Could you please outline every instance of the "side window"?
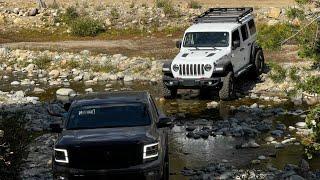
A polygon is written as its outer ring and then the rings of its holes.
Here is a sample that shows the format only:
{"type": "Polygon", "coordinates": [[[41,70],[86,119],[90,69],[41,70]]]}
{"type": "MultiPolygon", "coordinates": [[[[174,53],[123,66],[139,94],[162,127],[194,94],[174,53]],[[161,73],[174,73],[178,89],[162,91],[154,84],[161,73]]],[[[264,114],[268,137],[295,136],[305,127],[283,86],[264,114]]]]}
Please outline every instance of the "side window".
{"type": "Polygon", "coordinates": [[[149,101],[151,105],[153,113],[154,112],[158,117],[159,115],[159,113],[157,107],[154,102],[153,98],[150,98],[149,101]]]}
{"type": "Polygon", "coordinates": [[[249,21],[248,24],[251,36],[252,35],[256,33],[256,27],[253,19],[249,21]]]}
{"type": "Polygon", "coordinates": [[[248,39],[249,33],[248,35],[248,30],[246,24],[245,24],[241,26],[241,32],[243,40],[244,41],[248,39]]]}
{"type": "Polygon", "coordinates": [[[240,43],[240,36],[238,28],[237,30],[235,30],[232,34],[232,45],[234,49],[235,47],[234,46],[234,42],[237,41],[240,43]]]}

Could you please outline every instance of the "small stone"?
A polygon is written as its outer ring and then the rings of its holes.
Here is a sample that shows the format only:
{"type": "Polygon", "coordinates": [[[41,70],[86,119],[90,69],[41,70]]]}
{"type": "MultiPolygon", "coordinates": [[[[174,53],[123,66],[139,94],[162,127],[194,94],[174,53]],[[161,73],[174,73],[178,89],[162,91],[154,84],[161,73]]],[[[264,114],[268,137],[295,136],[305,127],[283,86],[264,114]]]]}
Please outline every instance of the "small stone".
{"type": "Polygon", "coordinates": [[[193,126],[188,126],[187,128],[186,126],[186,131],[192,132],[193,131],[197,128],[193,126]]]}
{"type": "Polygon", "coordinates": [[[260,160],[266,160],[266,157],[262,155],[257,158],[260,160]]]}
{"type": "Polygon", "coordinates": [[[84,92],[88,93],[92,93],[93,92],[93,88],[88,88],[84,90],[86,91],[84,92]]]}
{"type": "Polygon", "coordinates": [[[271,132],[271,135],[278,137],[282,137],[284,132],[281,130],[275,130],[271,132]]]}
{"type": "Polygon", "coordinates": [[[259,108],[258,104],[256,103],[253,104],[249,107],[252,109],[259,108]]]}
{"type": "Polygon", "coordinates": [[[252,160],[251,163],[254,164],[260,164],[262,162],[259,160],[252,160]]]}
{"type": "Polygon", "coordinates": [[[266,142],[270,142],[274,141],[274,138],[271,136],[269,136],[264,139],[266,142]]]}
{"type": "Polygon", "coordinates": [[[20,82],[16,81],[14,81],[10,83],[12,86],[16,86],[20,85],[20,82]]]}
{"type": "Polygon", "coordinates": [[[43,89],[39,88],[35,87],[37,88],[34,88],[33,92],[37,94],[44,93],[46,91],[43,89]]]}
{"type": "Polygon", "coordinates": [[[67,88],[61,88],[57,90],[56,93],[57,95],[62,96],[75,96],[76,94],[76,93],[73,89],[67,88]]]}
{"type": "Polygon", "coordinates": [[[49,75],[51,78],[55,78],[54,79],[59,77],[60,73],[61,72],[57,70],[53,70],[49,72],[49,75]]]}
{"type": "Polygon", "coordinates": [[[215,101],[214,101],[207,103],[207,108],[212,109],[217,108],[219,105],[219,103],[215,101]]]}
{"type": "Polygon", "coordinates": [[[28,13],[29,16],[36,16],[38,14],[38,10],[39,9],[35,8],[30,11],[28,13]]]}
{"type": "Polygon", "coordinates": [[[280,143],[276,143],[278,144],[275,144],[275,148],[277,149],[281,149],[284,148],[284,145],[280,143]]]}
{"type": "Polygon", "coordinates": [[[296,127],[302,129],[306,129],[307,127],[306,123],[304,122],[299,122],[295,124],[296,127]]]}
{"type": "Polygon", "coordinates": [[[261,146],[259,144],[254,141],[250,141],[246,143],[241,146],[243,148],[258,148],[261,146]]]}
{"type": "Polygon", "coordinates": [[[0,130],[0,138],[3,138],[4,136],[4,131],[2,130],[0,130]]]}

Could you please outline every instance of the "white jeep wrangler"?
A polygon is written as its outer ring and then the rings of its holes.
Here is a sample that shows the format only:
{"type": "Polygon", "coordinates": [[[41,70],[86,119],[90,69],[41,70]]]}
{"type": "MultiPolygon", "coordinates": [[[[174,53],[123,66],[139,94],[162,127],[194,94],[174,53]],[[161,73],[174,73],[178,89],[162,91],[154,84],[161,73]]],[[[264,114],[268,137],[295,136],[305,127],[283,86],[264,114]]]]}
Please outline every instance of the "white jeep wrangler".
{"type": "Polygon", "coordinates": [[[256,29],[252,13],[253,8],[212,8],[196,18],[194,23],[191,27],[187,29],[184,35],[183,41],[178,41],[176,45],[180,48],[180,52],[173,61],[164,63],[163,68],[163,94],[165,98],[175,98],[177,94],[177,89],[198,89],[202,90],[213,89],[219,90],[219,95],[221,100],[229,100],[233,98],[235,94],[234,85],[235,79],[245,72],[251,71],[253,76],[257,77],[263,72],[264,66],[264,57],[262,48],[256,43],[256,29]]]}

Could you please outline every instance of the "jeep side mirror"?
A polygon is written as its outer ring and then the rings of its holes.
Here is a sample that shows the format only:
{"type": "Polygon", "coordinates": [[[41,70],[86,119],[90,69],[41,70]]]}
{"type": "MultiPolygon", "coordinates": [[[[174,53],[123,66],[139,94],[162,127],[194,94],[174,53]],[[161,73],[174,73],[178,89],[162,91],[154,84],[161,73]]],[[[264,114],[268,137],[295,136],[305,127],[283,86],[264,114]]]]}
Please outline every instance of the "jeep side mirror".
{"type": "Polygon", "coordinates": [[[182,41],[180,40],[178,41],[176,41],[176,48],[179,48],[180,50],[182,43],[182,41]]]}
{"type": "Polygon", "coordinates": [[[170,127],[172,124],[172,120],[170,118],[166,117],[160,117],[159,120],[158,124],[157,122],[157,127],[160,128],[170,127]]]}
{"type": "Polygon", "coordinates": [[[61,133],[63,129],[60,127],[60,124],[50,124],[50,128],[52,133],[61,133]]]}
{"type": "Polygon", "coordinates": [[[233,45],[233,50],[238,48],[239,46],[240,48],[240,41],[238,40],[234,41],[233,42],[232,47],[233,45]]]}

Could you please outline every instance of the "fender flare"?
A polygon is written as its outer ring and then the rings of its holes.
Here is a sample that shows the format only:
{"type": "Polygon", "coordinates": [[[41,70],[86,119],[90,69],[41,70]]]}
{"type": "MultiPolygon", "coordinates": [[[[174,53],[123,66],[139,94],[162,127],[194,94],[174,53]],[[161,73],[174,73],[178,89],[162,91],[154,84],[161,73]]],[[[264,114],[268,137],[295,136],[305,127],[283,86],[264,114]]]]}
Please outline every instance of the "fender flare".
{"type": "Polygon", "coordinates": [[[162,70],[163,74],[167,76],[173,77],[172,70],[171,72],[171,67],[172,61],[166,61],[163,63],[162,70]]]}
{"type": "Polygon", "coordinates": [[[233,73],[233,67],[231,61],[227,61],[227,62],[220,63],[215,65],[216,70],[218,68],[222,68],[222,70],[216,71],[214,71],[212,77],[218,77],[225,76],[229,73],[228,72],[232,71],[233,73]]]}

